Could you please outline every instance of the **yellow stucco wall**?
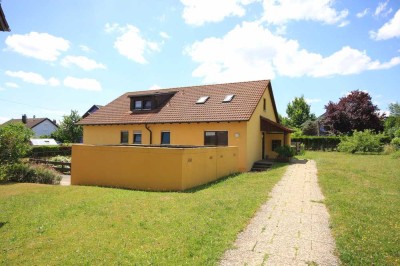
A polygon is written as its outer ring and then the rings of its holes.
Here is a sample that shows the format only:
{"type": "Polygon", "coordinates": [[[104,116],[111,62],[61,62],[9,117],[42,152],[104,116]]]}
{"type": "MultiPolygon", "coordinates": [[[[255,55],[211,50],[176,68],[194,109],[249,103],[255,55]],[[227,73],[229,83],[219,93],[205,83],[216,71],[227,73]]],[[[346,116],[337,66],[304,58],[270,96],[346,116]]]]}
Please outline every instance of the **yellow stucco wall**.
{"type": "MultiPolygon", "coordinates": [[[[152,133],[152,144],[160,145],[161,139],[161,131],[170,131],[171,143],[173,145],[189,145],[204,146],[204,131],[228,131],[228,146],[234,146],[239,147],[239,151],[237,155],[239,160],[239,170],[242,172],[248,170],[246,145],[247,141],[247,131],[246,122],[225,122],[215,123],[184,123],[152,124],[148,125],[152,133]]],[[[144,125],[106,125],[104,126],[84,126],[84,134],[83,143],[86,144],[103,145],[116,144],[120,144],[120,131],[129,131],[129,144],[133,144],[133,133],[136,131],[142,131],[142,144],[150,144],[150,134],[144,125]]]]}
{"type": "Polygon", "coordinates": [[[238,147],[223,147],[179,148],[146,147],[128,146],[105,146],[83,145],[73,145],[72,150],[72,160],[71,185],[88,185],[109,186],[144,190],[167,191],[176,191],[183,190],[207,183],[228,175],[238,172],[238,147]]]}
{"type": "MultiPolygon", "coordinates": [[[[249,170],[254,162],[262,159],[262,133],[260,130],[260,115],[276,122],[275,112],[273,108],[271,99],[270,94],[268,89],[266,89],[251,118],[247,124],[247,148],[246,146],[248,159],[247,162],[247,167],[249,170]],[[264,108],[263,99],[266,99],[266,111],[264,108]]],[[[268,152],[266,149],[266,155],[268,152]]]]}

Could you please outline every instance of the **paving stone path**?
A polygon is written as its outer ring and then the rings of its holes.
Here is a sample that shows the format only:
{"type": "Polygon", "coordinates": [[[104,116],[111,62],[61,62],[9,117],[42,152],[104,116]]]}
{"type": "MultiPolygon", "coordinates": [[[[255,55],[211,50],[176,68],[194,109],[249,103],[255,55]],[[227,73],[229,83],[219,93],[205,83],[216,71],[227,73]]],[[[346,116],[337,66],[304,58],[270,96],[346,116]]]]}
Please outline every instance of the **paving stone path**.
{"type": "Polygon", "coordinates": [[[315,161],[300,161],[289,166],[283,177],[276,185],[270,194],[271,198],[261,207],[244,231],[239,234],[234,244],[234,248],[226,252],[220,263],[220,266],[231,265],[338,265],[340,260],[334,255],[335,247],[335,242],[331,234],[329,226],[329,215],[323,202],[324,198],[319,187],[317,177],[317,170],[315,161]]]}

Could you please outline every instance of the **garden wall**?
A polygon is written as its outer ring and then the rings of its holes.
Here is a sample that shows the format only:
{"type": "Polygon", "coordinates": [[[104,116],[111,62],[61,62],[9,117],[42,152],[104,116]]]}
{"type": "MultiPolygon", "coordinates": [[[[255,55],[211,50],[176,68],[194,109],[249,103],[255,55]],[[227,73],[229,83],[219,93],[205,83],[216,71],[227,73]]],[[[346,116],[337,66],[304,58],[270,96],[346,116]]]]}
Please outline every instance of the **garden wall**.
{"type": "Polygon", "coordinates": [[[109,146],[79,145],[72,146],[72,160],[71,185],[88,185],[105,186],[157,191],[179,191],[187,189],[211,182],[228,175],[238,172],[238,147],[160,147],[138,146],[109,146]]]}

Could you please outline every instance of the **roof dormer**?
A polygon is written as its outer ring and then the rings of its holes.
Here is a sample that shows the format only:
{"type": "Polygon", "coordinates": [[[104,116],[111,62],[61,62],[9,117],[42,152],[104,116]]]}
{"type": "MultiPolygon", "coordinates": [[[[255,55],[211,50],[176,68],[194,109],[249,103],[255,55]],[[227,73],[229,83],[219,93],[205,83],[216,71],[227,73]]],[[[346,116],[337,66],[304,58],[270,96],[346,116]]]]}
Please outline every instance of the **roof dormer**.
{"type": "Polygon", "coordinates": [[[165,93],[157,91],[156,92],[148,94],[133,95],[129,95],[130,101],[130,110],[133,112],[137,112],[156,111],[162,108],[172,97],[176,92],[169,92],[165,93]]]}

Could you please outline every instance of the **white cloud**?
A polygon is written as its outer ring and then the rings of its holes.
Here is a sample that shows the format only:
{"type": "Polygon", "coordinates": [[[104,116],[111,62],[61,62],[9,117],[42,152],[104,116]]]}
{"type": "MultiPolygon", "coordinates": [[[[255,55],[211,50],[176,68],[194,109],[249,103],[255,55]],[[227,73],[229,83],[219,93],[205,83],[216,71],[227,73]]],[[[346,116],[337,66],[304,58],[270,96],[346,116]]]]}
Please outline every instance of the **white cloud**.
{"type": "Polygon", "coordinates": [[[346,20],[344,21],[343,21],[337,26],[340,27],[344,27],[350,24],[350,21],[346,20]]]}
{"type": "Polygon", "coordinates": [[[16,52],[25,56],[32,57],[40,60],[49,61],[56,61],[59,55],[63,52],[67,51],[70,46],[68,41],[60,37],[56,37],[47,33],[30,32],[30,33],[24,35],[16,34],[7,37],[5,41],[7,45],[12,51],[16,52]]]}
{"type": "Polygon", "coordinates": [[[309,104],[314,103],[321,102],[321,99],[317,98],[305,98],[306,103],[309,104]]]}
{"type": "Polygon", "coordinates": [[[114,48],[122,55],[138,63],[145,64],[149,62],[144,58],[145,53],[160,52],[160,46],[158,43],[147,40],[141,35],[140,30],[136,27],[132,25],[120,26],[116,23],[112,24],[107,23],[105,27],[105,31],[109,33],[114,32],[118,32],[123,33],[116,40],[114,43],[114,48]]]}
{"type": "Polygon", "coordinates": [[[33,72],[15,71],[7,71],[4,73],[8,76],[21,79],[25,82],[34,84],[39,85],[59,86],[60,82],[56,78],[52,77],[51,78],[47,80],[41,75],[33,72]]]}
{"type": "Polygon", "coordinates": [[[11,82],[7,82],[6,81],[5,86],[12,88],[18,88],[19,87],[18,84],[11,82]]]}
{"type": "Polygon", "coordinates": [[[380,16],[385,17],[393,11],[392,8],[388,9],[387,10],[387,6],[389,2],[389,0],[385,1],[387,2],[379,2],[379,3],[376,9],[375,8],[374,16],[378,17],[380,16]]]}
{"type": "Polygon", "coordinates": [[[216,1],[212,0],[204,0],[200,1],[196,0],[180,0],[184,7],[182,16],[186,23],[191,25],[200,26],[208,22],[218,22],[222,21],[225,17],[234,16],[241,17],[245,15],[246,11],[244,7],[249,4],[259,0],[220,0],[216,1]]]}
{"type": "Polygon", "coordinates": [[[105,27],[104,29],[106,33],[111,33],[115,31],[117,31],[121,29],[120,25],[117,23],[109,24],[111,23],[107,23],[106,22],[105,27]]]}
{"type": "Polygon", "coordinates": [[[89,47],[85,45],[79,45],[79,47],[82,51],[87,52],[93,52],[93,50],[89,47]]]}
{"type": "Polygon", "coordinates": [[[156,84],[152,85],[149,89],[150,90],[157,90],[162,89],[162,87],[156,84]]]}
{"type": "Polygon", "coordinates": [[[160,32],[160,36],[165,39],[169,39],[171,37],[165,32],[160,32]]]}
{"type": "Polygon", "coordinates": [[[208,38],[194,43],[184,52],[200,65],[192,72],[192,76],[202,78],[205,83],[261,79],[273,79],[276,75],[294,77],[308,76],[313,77],[325,77],[337,75],[347,75],[360,73],[367,70],[387,69],[400,64],[400,57],[394,57],[388,62],[382,63],[372,60],[366,53],[347,46],[326,57],[320,54],[311,52],[301,48],[299,43],[295,40],[291,40],[274,34],[260,24],[244,22],[236,27],[221,38],[208,38]]]}
{"type": "Polygon", "coordinates": [[[367,8],[362,11],[356,14],[357,18],[361,18],[365,16],[369,13],[369,8],[367,8]]]}
{"type": "Polygon", "coordinates": [[[85,70],[104,69],[106,69],[106,66],[104,64],[100,63],[98,63],[94,60],[88,58],[84,56],[67,56],[62,59],[61,64],[63,66],[68,67],[72,65],[75,65],[85,70]]]}
{"type": "Polygon", "coordinates": [[[317,0],[319,1],[311,0],[264,0],[263,4],[265,12],[264,16],[264,20],[272,24],[284,24],[291,20],[297,21],[302,20],[319,21],[328,24],[334,24],[342,22],[347,16],[349,12],[346,9],[338,11],[332,7],[334,2],[331,0],[317,0]]]}
{"type": "Polygon", "coordinates": [[[103,90],[102,89],[101,85],[97,80],[88,78],[77,78],[68,76],[64,79],[63,84],[64,86],[75,89],[80,90],[99,91],[103,90]]]}
{"type": "Polygon", "coordinates": [[[385,40],[397,37],[398,39],[400,36],[400,8],[395,14],[393,18],[383,25],[377,32],[371,31],[370,33],[370,37],[375,40],[385,40]]]}

